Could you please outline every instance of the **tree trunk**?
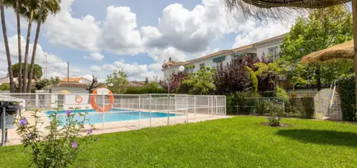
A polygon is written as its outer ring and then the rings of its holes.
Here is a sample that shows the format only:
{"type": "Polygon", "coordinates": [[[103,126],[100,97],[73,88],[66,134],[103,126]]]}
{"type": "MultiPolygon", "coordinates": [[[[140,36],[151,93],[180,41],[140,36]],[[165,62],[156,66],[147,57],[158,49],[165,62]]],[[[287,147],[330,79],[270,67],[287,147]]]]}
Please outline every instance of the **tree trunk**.
{"type": "MultiPolygon", "coordinates": [[[[15,10],[16,14],[17,26],[18,45],[18,63],[19,63],[18,86],[19,92],[21,93],[23,92],[22,87],[22,74],[23,70],[22,63],[22,53],[21,49],[22,51],[21,44],[21,27],[20,16],[19,12],[15,10]]],[[[17,0],[16,3],[16,7],[19,7],[19,0],[17,0]]]]}
{"type": "Polygon", "coordinates": [[[355,105],[357,105],[357,0],[352,0],[352,6],[353,22],[353,31],[354,47],[354,64],[355,80],[355,105]]]}
{"type": "Polygon", "coordinates": [[[25,68],[24,66],[23,83],[23,89],[22,89],[25,93],[27,88],[28,71],[28,65],[27,65],[29,49],[29,46],[31,34],[32,21],[33,13],[32,11],[30,14],[30,17],[28,22],[28,26],[26,42],[25,56],[24,60],[24,64],[25,68]]]}
{"type": "Polygon", "coordinates": [[[10,92],[13,93],[15,92],[15,87],[14,83],[13,76],[11,57],[9,46],[7,34],[6,24],[5,19],[4,7],[3,0],[0,0],[0,6],[1,20],[3,36],[5,48],[6,54],[7,59],[8,69],[10,84],[10,92]]]}
{"type": "Polygon", "coordinates": [[[34,62],[35,62],[37,46],[40,32],[41,28],[41,22],[39,21],[37,21],[37,25],[35,39],[33,47],[32,57],[31,60],[30,69],[29,78],[27,86],[27,92],[31,92],[31,81],[33,77],[34,69],[34,62]]]}

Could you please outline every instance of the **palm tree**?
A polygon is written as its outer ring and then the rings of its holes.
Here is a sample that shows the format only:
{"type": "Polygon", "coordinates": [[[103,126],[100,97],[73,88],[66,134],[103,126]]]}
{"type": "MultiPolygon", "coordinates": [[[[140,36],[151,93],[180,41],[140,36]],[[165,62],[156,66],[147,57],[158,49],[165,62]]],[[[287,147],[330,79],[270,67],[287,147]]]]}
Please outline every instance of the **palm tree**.
{"type": "Polygon", "coordinates": [[[35,10],[39,10],[38,9],[39,0],[27,0],[26,3],[27,10],[25,14],[28,19],[28,23],[26,41],[25,51],[24,60],[24,65],[25,65],[24,69],[22,90],[23,90],[25,93],[27,88],[28,72],[28,67],[29,69],[27,62],[28,62],[29,48],[31,33],[32,24],[35,10]]]}
{"type": "Polygon", "coordinates": [[[22,60],[21,35],[21,28],[20,15],[25,13],[26,9],[23,2],[25,2],[22,0],[4,0],[4,4],[13,8],[16,14],[17,29],[18,51],[18,62],[20,66],[20,71],[18,77],[18,87],[20,94],[22,91],[22,75],[23,69],[22,64],[22,60]]]}
{"type": "Polygon", "coordinates": [[[11,68],[12,64],[11,57],[8,40],[7,33],[6,23],[5,18],[4,5],[4,1],[2,0],[0,0],[0,10],[2,29],[4,42],[6,55],[7,59],[8,69],[10,84],[10,92],[15,92],[15,86],[13,78],[13,72],[11,68]]]}
{"type": "Polygon", "coordinates": [[[49,14],[50,13],[54,14],[58,12],[60,9],[60,0],[40,0],[39,7],[34,14],[34,20],[38,21],[37,22],[37,25],[35,39],[32,52],[32,55],[30,67],[29,79],[27,85],[26,91],[29,92],[30,92],[31,87],[31,83],[33,75],[35,58],[36,58],[36,53],[39,36],[41,28],[41,26],[46,20],[49,14]]]}
{"type": "Polygon", "coordinates": [[[270,10],[274,12],[274,8],[279,7],[302,8],[308,9],[319,8],[324,8],[340,4],[343,4],[352,1],[352,9],[353,23],[354,55],[354,60],[355,82],[355,102],[357,105],[357,0],[287,0],[233,0],[225,0],[227,4],[231,9],[234,8],[244,9],[252,14],[262,9],[266,11],[270,10]]]}

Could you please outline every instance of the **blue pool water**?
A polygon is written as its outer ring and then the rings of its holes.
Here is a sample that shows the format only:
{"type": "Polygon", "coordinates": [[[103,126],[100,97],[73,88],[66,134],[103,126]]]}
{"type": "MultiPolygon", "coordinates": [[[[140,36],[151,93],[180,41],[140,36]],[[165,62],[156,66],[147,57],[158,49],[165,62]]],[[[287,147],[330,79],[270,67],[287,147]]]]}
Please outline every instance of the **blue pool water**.
{"type": "MultiPolygon", "coordinates": [[[[178,116],[175,114],[170,114],[158,112],[144,112],[121,109],[112,109],[111,111],[102,113],[103,112],[97,112],[94,110],[87,109],[89,110],[72,110],[72,114],[75,114],[75,118],[79,120],[80,121],[84,119],[79,114],[79,113],[86,114],[85,117],[87,119],[86,124],[92,124],[114,122],[123,121],[134,120],[138,120],[139,118],[144,119],[153,118],[161,118],[170,116],[171,117],[178,116]]],[[[64,110],[62,111],[48,111],[46,112],[47,116],[52,115],[50,114],[57,113],[58,115],[58,119],[63,123],[65,122],[66,116],[66,111],[64,110]]]]}

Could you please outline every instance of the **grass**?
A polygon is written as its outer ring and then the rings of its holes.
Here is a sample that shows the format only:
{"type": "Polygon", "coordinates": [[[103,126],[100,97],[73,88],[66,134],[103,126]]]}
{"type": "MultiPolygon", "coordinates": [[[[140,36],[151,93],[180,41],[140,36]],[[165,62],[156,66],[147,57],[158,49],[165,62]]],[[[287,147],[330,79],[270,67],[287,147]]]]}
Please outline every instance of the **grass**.
{"type": "MultiPolygon", "coordinates": [[[[123,167],[233,167],[261,167],[278,168],[299,167],[304,168],[357,167],[357,125],[325,121],[293,119],[284,119],[283,122],[289,124],[289,127],[279,128],[274,128],[262,125],[266,120],[261,117],[235,117],[233,118],[192,124],[143,129],[137,131],[98,135],[99,140],[80,155],[73,167],[80,168],[87,168],[96,167],[100,168],[123,167]]],[[[13,168],[28,167],[30,156],[24,152],[22,145],[0,148],[0,167],[13,168]]]]}

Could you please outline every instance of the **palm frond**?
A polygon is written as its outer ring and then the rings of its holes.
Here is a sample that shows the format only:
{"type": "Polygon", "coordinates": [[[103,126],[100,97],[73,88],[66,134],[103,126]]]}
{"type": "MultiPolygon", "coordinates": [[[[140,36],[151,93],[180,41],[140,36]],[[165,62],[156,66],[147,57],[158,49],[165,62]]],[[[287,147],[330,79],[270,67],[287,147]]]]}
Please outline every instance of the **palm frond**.
{"type": "Polygon", "coordinates": [[[258,18],[270,17],[275,18],[285,18],[291,16],[292,12],[304,13],[312,9],[321,8],[327,7],[335,5],[344,4],[352,0],[225,0],[227,6],[231,11],[236,10],[241,10],[244,14],[252,16],[258,18]]]}

